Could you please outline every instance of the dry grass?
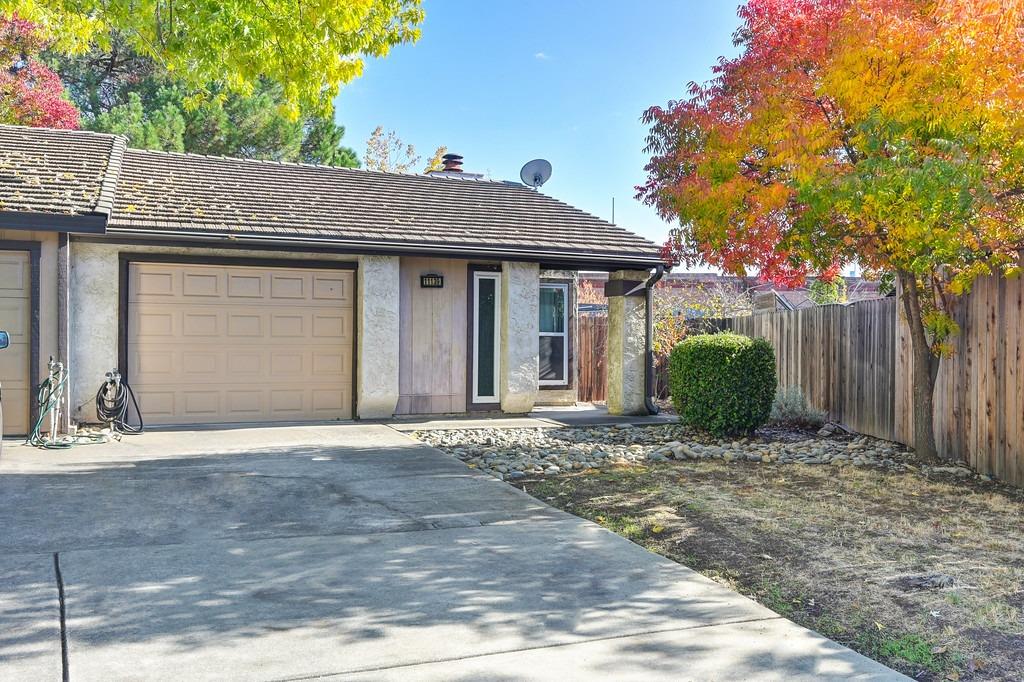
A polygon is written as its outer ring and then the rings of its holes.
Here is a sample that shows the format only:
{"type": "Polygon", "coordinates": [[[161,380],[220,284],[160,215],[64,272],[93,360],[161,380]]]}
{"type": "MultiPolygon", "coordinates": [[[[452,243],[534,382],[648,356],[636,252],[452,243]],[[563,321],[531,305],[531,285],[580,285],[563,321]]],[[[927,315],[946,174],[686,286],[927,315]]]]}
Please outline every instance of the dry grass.
{"type": "Polygon", "coordinates": [[[648,548],[691,567],[754,598],[779,613],[920,679],[1024,679],[1024,498],[1020,491],[853,467],[736,465],[717,462],[689,462],[626,468],[600,474],[583,474],[526,482],[525,490],[550,503],[598,522],[648,548]],[[951,576],[950,585],[922,586],[915,584],[932,575],[951,576]]]}

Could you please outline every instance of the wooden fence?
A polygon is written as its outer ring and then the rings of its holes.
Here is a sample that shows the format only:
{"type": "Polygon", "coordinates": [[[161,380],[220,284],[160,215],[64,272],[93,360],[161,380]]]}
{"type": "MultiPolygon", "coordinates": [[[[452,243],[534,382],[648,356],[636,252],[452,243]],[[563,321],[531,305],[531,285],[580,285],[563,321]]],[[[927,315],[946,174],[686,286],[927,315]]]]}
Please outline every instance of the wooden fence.
{"type": "MultiPolygon", "coordinates": [[[[912,445],[913,438],[912,358],[909,332],[895,297],[843,306],[829,306],[699,322],[698,329],[725,330],[768,339],[776,350],[780,386],[800,386],[812,407],[828,411],[831,418],[861,433],[912,445]]],[[[970,295],[961,300],[955,315],[962,332],[954,338],[954,354],[941,361],[935,395],[934,415],[937,447],[942,458],[966,461],[979,471],[1016,485],[1024,487],[1024,278],[1009,280],[995,276],[977,280],[970,295]]],[[[605,400],[607,317],[586,315],[579,317],[579,400],[605,400]]],[[[667,361],[660,359],[655,382],[661,395],[667,395],[667,361]]]]}
{"type": "MultiPolygon", "coordinates": [[[[607,326],[608,318],[606,314],[589,314],[579,316],[578,329],[578,400],[585,402],[602,402],[606,400],[607,370],[606,366],[607,326]]],[[[668,381],[668,356],[661,356],[655,358],[654,385],[654,394],[660,398],[667,398],[669,394],[668,381]]]]}
{"type": "Polygon", "coordinates": [[[578,400],[586,402],[598,402],[606,400],[606,354],[608,323],[607,314],[593,315],[579,315],[578,322],[578,338],[577,349],[579,356],[578,365],[578,400]]]}
{"type": "MultiPolygon", "coordinates": [[[[961,331],[953,340],[955,347],[952,356],[941,360],[934,400],[935,432],[937,449],[942,457],[964,459],[977,470],[1018,486],[1024,486],[1024,281],[992,276],[975,281],[971,294],[959,301],[955,316],[961,331]]],[[[906,443],[913,441],[912,359],[908,327],[900,325],[896,361],[897,385],[896,440],[906,443]]]]}
{"type": "Polygon", "coordinates": [[[895,373],[897,321],[895,298],[862,302],[848,306],[826,306],[705,321],[707,327],[768,339],[775,349],[779,386],[799,386],[811,406],[828,412],[831,418],[858,432],[890,440],[896,440],[895,417],[896,378],[895,373]]]}
{"type": "MultiPolygon", "coordinates": [[[[776,349],[780,385],[800,385],[812,406],[829,411],[830,417],[859,432],[911,445],[913,441],[913,409],[912,358],[909,331],[896,298],[842,305],[708,321],[711,328],[730,329],[749,336],[767,338],[776,349]]],[[[962,331],[954,338],[954,353],[941,361],[935,394],[934,418],[937,449],[943,459],[964,460],[979,471],[1018,486],[1024,486],[1024,279],[1008,280],[995,276],[977,280],[971,294],[960,300],[955,316],[962,331]]]]}

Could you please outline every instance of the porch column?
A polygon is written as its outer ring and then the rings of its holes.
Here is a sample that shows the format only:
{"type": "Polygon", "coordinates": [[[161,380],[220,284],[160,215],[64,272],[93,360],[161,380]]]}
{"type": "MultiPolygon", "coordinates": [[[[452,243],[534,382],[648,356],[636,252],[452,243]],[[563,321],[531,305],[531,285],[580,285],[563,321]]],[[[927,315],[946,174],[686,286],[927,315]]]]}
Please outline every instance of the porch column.
{"type": "Polygon", "coordinates": [[[507,262],[502,262],[501,295],[502,322],[501,327],[500,395],[502,412],[519,414],[532,411],[537,396],[539,383],[539,266],[535,263],[507,262]]]}
{"type": "Polygon", "coordinates": [[[105,244],[73,242],[70,248],[69,279],[70,298],[68,302],[69,339],[75,341],[69,345],[69,370],[71,381],[69,396],[71,417],[76,423],[95,423],[99,421],[95,408],[95,395],[107,372],[119,365],[118,341],[119,337],[119,292],[121,284],[120,264],[117,247],[105,244]]]}
{"type": "Polygon", "coordinates": [[[645,386],[645,300],[642,285],[650,276],[647,271],[611,271],[605,290],[608,301],[608,335],[606,347],[607,384],[606,400],[609,413],[615,415],[641,415],[647,413],[644,398],[645,386]]]}
{"type": "Polygon", "coordinates": [[[357,416],[362,419],[387,418],[393,416],[399,398],[400,258],[390,256],[361,256],[358,264],[357,347],[357,416]]]}

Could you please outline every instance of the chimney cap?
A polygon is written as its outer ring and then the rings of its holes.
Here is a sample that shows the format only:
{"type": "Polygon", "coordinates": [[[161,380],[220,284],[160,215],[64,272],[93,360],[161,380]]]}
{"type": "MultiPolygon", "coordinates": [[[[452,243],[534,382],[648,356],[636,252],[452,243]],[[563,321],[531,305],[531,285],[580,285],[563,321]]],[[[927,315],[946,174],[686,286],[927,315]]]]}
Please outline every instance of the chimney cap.
{"type": "Polygon", "coordinates": [[[459,154],[449,153],[442,156],[443,164],[443,171],[454,173],[462,173],[463,171],[462,167],[463,157],[459,154]]]}

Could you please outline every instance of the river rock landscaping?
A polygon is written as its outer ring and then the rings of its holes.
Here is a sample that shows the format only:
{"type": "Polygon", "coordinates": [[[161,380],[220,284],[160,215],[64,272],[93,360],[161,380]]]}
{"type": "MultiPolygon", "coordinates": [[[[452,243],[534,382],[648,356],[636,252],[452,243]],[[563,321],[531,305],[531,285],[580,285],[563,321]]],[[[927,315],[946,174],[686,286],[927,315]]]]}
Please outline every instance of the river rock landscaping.
{"type": "MultiPolygon", "coordinates": [[[[613,426],[554,428],[489,428],[419,431],[415,437],[499,479],[513,481],[536,475],[548,476],[583,470],[603,470],[611,467],[684,460],[719,460],[726,463],[739,462],[875,467],[890,470],[917,470],[911,456],[898,444],[867,437],[851,435],[830,424],[817,432],[765,427],[754,436],[734,439],[714,439],[677,424],[648,426],[613,426]]],[[[973,476],[966,467],[947,467],[947,473],[957,476],[973,476]]]]}

